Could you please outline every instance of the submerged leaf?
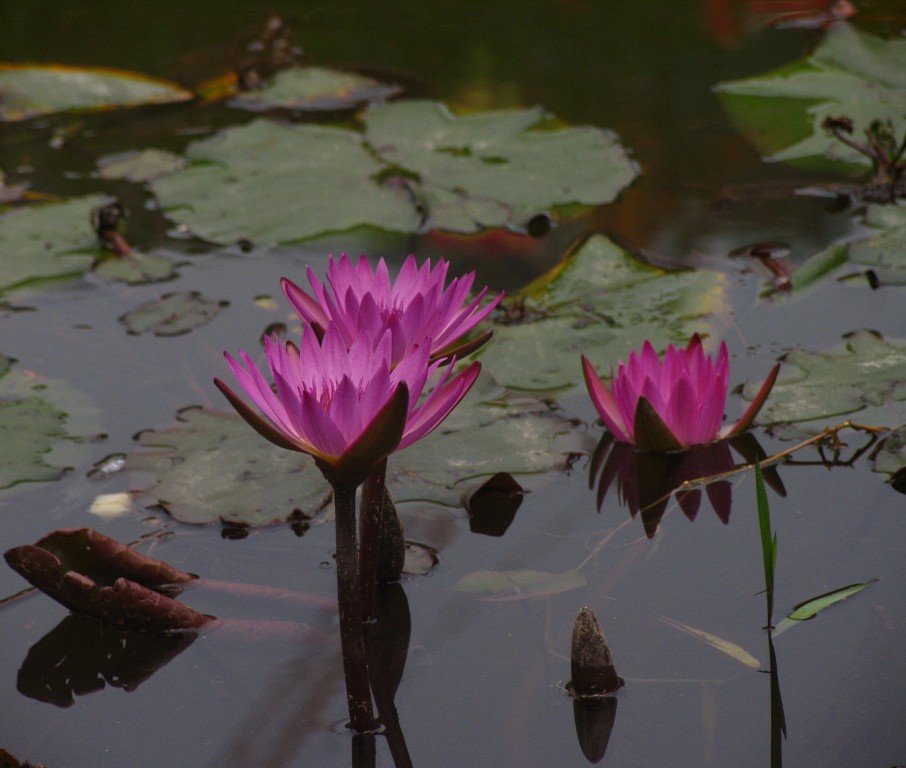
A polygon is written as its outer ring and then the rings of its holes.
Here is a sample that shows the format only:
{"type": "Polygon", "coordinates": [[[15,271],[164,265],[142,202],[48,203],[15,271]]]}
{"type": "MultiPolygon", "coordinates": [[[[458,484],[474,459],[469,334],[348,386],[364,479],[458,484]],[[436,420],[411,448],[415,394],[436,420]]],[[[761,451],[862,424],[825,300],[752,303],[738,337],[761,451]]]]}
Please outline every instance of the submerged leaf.
{"type": "Polygon", "coordinates": [[[74,110],[97,110],[184,101],[194,96],[174,83],[133,72],[97,67],[78,67],[55,64],[38,65],[32,64],[1,64],[0,69],[0,121],[6,122],[22,120],[49,113],[74,110]]]}
{"type": "Polygon", "coordinates": [[[724,105],[738,125],[770,159],[784,161],[823,158],[850,164],[867,165],[869,159],[835,138],[821,127],[826,118],[845,116],[853,121],[853,136],[860,139],[873,121],[889,119],[902,127],[906,106],[906,40],[885,40],[866,34],[847,24],[833,24],[808,59],[760,76],[721,84],[716,87],[724,105]]]}
{"type": "Polygon", "coordinates": [[[459,580],[453,589],[457,591],[479,594],[484,593],[493,593],[479,599],[491,602],[500,602],[535,598],[564,592],[585,586],[586,580],[579,570],[571,570],[559,573],[530,570],[516,570],[512,571],[479,571],[471,573],[459,580]]]}
{"type": "Polygon", "coordinates": [[[121,179],[135,183],[143,183],[185,168],[186,162],[184,158],[164,150],[150,148],[140,151],[135,151],[102,158],[98,161],[99,173],[100,177],[107,180],[116,179],[121,179]]]}
{"type": "Polygon", "coordinates": [[[660,619],[670,626],[700,639],[719,651],[750,668],[757,670],[761,668],[760,662],[739,645],[703,630],[695,628],[664,616],[660,616],[660,619]]]}

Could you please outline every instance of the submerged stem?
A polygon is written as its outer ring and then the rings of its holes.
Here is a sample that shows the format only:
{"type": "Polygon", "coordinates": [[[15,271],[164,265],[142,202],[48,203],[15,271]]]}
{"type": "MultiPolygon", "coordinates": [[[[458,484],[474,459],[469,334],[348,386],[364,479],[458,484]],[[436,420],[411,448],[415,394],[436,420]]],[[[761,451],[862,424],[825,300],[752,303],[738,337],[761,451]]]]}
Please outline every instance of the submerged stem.
{"type": "Polygon", "coordinates": [[[361,597],[357,566],[355,499],[355,486],[338,486],[333,489],[336,516],[336,549],[338,600],[342,654],[351,728],[359,734],[373,730],[375,726],[367,662],[365,652],[361,597]]]}

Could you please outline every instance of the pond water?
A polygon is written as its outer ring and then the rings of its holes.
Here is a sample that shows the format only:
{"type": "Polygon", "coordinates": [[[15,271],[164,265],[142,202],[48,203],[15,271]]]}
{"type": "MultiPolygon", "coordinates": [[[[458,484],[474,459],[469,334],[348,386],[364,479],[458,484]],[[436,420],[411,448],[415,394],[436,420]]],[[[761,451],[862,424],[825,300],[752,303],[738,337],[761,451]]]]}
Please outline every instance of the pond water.
{"type": "MultiPolygon", "coordinates": [[[[902,289],[827,279],[793,295],[764,296],[765,277],[731,251],[758,241],[785,241],[793,264],[857,232],[852,210],[793,191],[834,177],[762,161],[756,149],[734,129],[712,89],[717,82],[753,75],[802,57],[820,39],[819,31],[768,29],[740,2],[596,3],[576,0],[523,3],[157,3],[152,13],[142,4],[95,2],[4,4],[0,9],[0,50],[6,60],[113,66],[194,82],[220,73],[245,33],[273,12],[285,15],[310,59],[323,66],[352,67],[409,85],[410,93],[471,110],[543,106],[567,123],[612,128],[642,171],[615,203],[593,208],[532,241],[338,233],[293,246],[215,248],[172,231],[141,186],[92,176],[98,157],[150,146],[181,152],[193,139],[252,118],[220,103],[56,117],[0,126],[0,165],[11,182],[63,197],[98,192],[118,196],[130,210],[128,238],[179,263],[175,280],[132,287],[90,275],[15,294],[13,304],[33,311],[0,310],[0,350],[21,368],[69,387],[69,434],[101,437],[56,446],[52,464],[73,467],[62,478],[0,496],[0,541],[3,551],[63,527],[92,527],[125,543],[145,537],[144,552],[210,580],[265,586],[308,596],[305,600],[254,597],[208,587],[191,588],[181,598],[193,608],[231,621],[192,639],[126,637],[76,617],[43,595],[33,594],[0,608],[0,746],[24,761],[57,766],[342,766],[352,761],[336,618],[333,521],[321,513],[303,533],[285,522],[236,534],[218,524],[187,526],[136,500],[126,514],[109,520],[90,512],[94,499],[135,487],[127,473],[88,477],[96,461],[133,450],[137,432],[168,427],[186,406],[226,407],[211,378],[228,376],[222,350],[252,349],[267,324],[288,319],[277,281],[285,275],[304,281],[304,264],[323,274],[329,252],[369,253],[399,266],[406,254],[449,258],[455,271],[477,270],[477,284],[512,293],[555,265],[574,241],[601,231],[658,264],[715,270],[723,275],[725,309],[707,327],[731,348],[731,386],[761,379],[782,354],[797,347],[823,351],[863,327],[895,339],[906,336],[902,289]],[[119,318],[160,293],[193,290],[228,305],[209,323],[180,336],[128,335],[119,318]]],[[[589,482],[591,449],[604,431],[584,390],[577,358],[573,387],[556,394],[559,415],[573,421],[576,452],[555,471],[519,479],[529,490],[502,536],[473,532],[465,509],[416,501],[399,504],[407,538],[436,547],[440,562],[427,576],[409,577],[385,592],[388,676],[400,678],[395,698],[402,732],[377,739],[376,765],[391,766],[402,737],[415,766],[615,766],[825,766],[887,768],[906,762],[902,691],[906,680],[906,518],[903,497],[870,468],[867,434],[848,432],[836,467],[812,447],[776,467],[785,493],[768,490],[777,543],[775,621],[803,601],[849,584],[879,579],[860,593],[769,642],[765,624],[764,574],[753,476],[732,477],[732,508],[724,521],[704,501],[692,522],[672,500],[653,536],[612,488],[600,508],[589,482]],[[625,684],[606,709],[584,712],[565,692],[573,620],[584,605],[597,613],[625,684]],[[574,572],[584,577],[575,588],[524,599],[487,600],[456,587],[474,571],[574,572]],[[663,619],[667,618],[733,643],[758,661],[749,666],[663,619]]],[[[865,3],[863,25],[885,33],[905,24],[902,7],[865,3]]],[[[754,435],[769,456],[793,444],[756,428],[754,435]]],[[[16,572],[0,569],[0,598],[26,586],[16,572]]],[[[733,393],[728,417],[738,417],[745,403],[733,393]]]]}

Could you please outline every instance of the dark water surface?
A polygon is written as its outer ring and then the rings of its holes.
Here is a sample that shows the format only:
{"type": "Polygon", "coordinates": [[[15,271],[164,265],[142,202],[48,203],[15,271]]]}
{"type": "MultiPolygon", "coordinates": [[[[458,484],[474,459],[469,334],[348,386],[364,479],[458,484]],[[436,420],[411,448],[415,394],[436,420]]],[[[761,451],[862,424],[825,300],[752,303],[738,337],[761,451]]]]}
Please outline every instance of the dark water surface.
{"type": "MultiPolygon", "coordinates": [[[[776,638],[773,682],[764,617],[763,575],[753,479],[747,474],[734,479],[732,513],[725,524],[704,503],[693,523],[673,503],[651,540],[612,491],[598,512],[584,454],[564,473],[533,487],[503,537],[472,534],[466,512],[413,503],[400,507],[408,536],[438,548],[441,564],[427,577],[409,579],[393,594],[397,645],[409,650],[395,702],[414,766],[587,766],[577,739],[573,702],[565,693],[572,622],[584,604],[598,613],[626,685],[619,695],[603,766],[799,766],[886,768],[906,762],[906,643],[906,517],[903,500],[863,459],[828,471],[809,450],[779,470],[787,496],[769,493],[779,545],[774,616],[782,616],[800,601],[851,583],[880,578],[867,591],[776,638]],[[568,571],[581,565],[586,587],[527,601],[483,602],[452,587],[477,570],[568,571]],[[707,631],[742,647],[761,664],[757,671],[664,623],[661,616],[707,631]],[[778,685],[787,733],[778,749],[778,685]]],[[[237,39],[271,12],[285,14],[314,63],[397,74],[422,94],[476,109],[543,105],[568,122],[612,127],[640,164],[643,174],[620,200],[548,235],[530,255],[449,249],[417,236],[378,253],[399,264],[406,253],[447,257],[496,289],[513,290],[553,265],[571,241],[592,231],[607,231],[659,261],[725,271],[732,312],[717,325],[732,351],[732,385],[763,376],[777,357],[791,348],[823,349],[860,327],[906,337],[902,293],[828,282],[795,297],[759,298],[763,279],[727,253],[751,241],[786,240],[794,263],[853,231],[849,212],[831,212],[826,200],[792,195],[789,190],[816,177],[761,161],[753,148],[732,129],[710,88],[721,80],[753,74],[797,58],[817,40],[814,32],[765,30],[750,20],[734,30],[718,14],[745,19],[745,8],[732,3],[551,1],[519,3],[0,2],[0,58],[116,66],[195,80],[218,73],[237,39]]],[[[343,766],[351,763],[336,617],[331,609],[194,589],[183,598],[198,610],[237,620],[283,622],[247,632],[237,623],[200,636],[180,649],[167,642],[140,651],[150,668],[124,680],[114,661],[123,647],[40,594],[0,609],[0,747],[47,768],[118,766],[343,766]]],[[[175,339],[127,336],[117,317],[163,291],[160,286],[126,287],[89,278],[59,284],[27,298],[36,311],[0,316],[0,350],[30,369],[89,394],[106,441],[73,447],[71,474],[12,497],[0,506],[0,549],[33,541],[55,528],[91,526],[124,542],[166,527],[176,532],[148,553],[207,578],[266,585],[333,598],[333,522],[313,527],[301,537],[282,524],[228,541],[217,526],[190,528],[144,510],[106,521],[87,511],[96,495],[128,490],[129,477],[89,480],[85,473],[100,457],[132,449],[136,431],[167,426],[183,406],[223,406],[210,378],[227,374],[221,350],[251,347],[272,316],[252,303],[252,297],[277,294],[281,275],[301,277],[304,263],[322,273],[328,252],[369,252],[369,239],[337,236],[304,247],[209,255],[186,241],[166,241],[174,256],[187,262],[165,290],[198,290],[231,306],[209,325],[175,339]]],[[[213,129],[249,116],[216,106],[66,118],[0,128],[0,164],[12,182],[22,164],[33,187],[68,195],[100,189],[88,176],[98,156],[136,146],[184,147],[188,129],[213,129]],[[77,122],[72,139],[59,151],[47,146],[55,127],[77,122]]],[[[560,404],[599,437],[592,405],[578,388],[560,404]]],[[[130,235],[155,244],[159,219],[139,212],[130,222],[130,235]]],[[[0,598],[23,588],[21,578],[6,567],[0,570],[0,598]]],[[[385,740],[379,737],[377,765],[394,765],[385,740]]],[[[790,445],[758,433],[768,454],[790,445]]],[[[730,418],[743,410],[738,397],[731,396],[730,418]]],[[[868,439],[854,436],[844,458],[868,439]]]]}

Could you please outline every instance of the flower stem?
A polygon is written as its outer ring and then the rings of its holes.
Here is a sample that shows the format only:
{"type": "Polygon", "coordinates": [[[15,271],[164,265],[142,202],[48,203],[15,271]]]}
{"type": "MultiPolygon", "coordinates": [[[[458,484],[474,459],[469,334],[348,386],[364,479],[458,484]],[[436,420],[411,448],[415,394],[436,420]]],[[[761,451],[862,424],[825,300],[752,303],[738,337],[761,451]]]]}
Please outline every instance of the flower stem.
{"type": "Polygon", "coordinates": [[[384,503],[386,466],[386,459],[375,466],[364,483],[361,502],[360,519],[360,544],[358,577],[361,597],[363,621],[369,621],[374,618],[374,600],[382,511],[384,503]]]}
{"type": "Polygon", "coordinates": [[[355,508],[355,486],[334,486],[338,599],[342,653],[351,729],[356,732],[363,733],[373,730],[375,726],[367,662],[365,653],[361,598],[357,569],[356,525],[355,508]]]}

